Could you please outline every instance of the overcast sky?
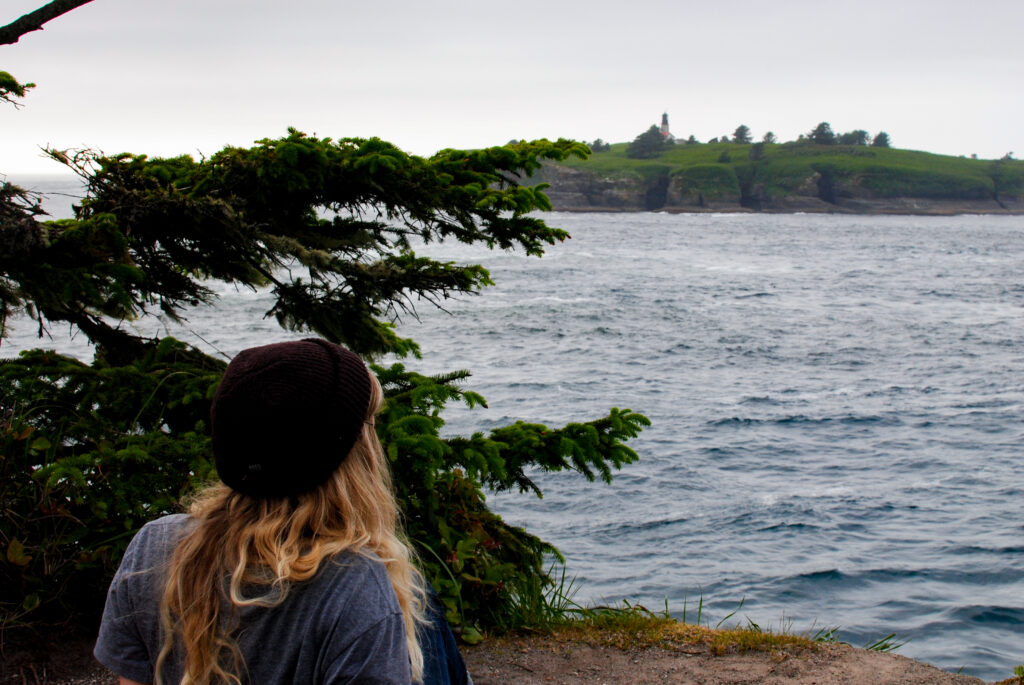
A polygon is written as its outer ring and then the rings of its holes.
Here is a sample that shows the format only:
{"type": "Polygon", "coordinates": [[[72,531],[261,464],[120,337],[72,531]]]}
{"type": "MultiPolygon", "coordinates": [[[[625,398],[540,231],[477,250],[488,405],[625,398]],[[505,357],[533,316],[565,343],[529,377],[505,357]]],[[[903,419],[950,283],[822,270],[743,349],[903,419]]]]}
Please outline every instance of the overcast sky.
{"type": "MultiPolygon", "coordinates": [[[[0,172],[8,174],[58,172],[59,166],[40,157],[40,146],[81,147],[159,155],[212,153],[227,144],[248,145],[258,138],[283,136],[288,126],[327,137],[379,136],[412,153],[428,155],[443,147],[483,147],[518,139],[570,137],[582,140],[629,141],[668,112],[673,133],[705,141],[748,125],[757,140],[769,129],[786,141],[826,120],[836,132],[859,129],[888,132],[896,147],[987,158],[1024,154],[1024,0],[753,1],[693,2],[682,0],[522,0],[515,2],[412,0],[94,0],[0,50],[0,69],[37,84],[20,109],[0,106],[0,172]]],[[[0,26],[45,3],[41,0],[2,0],[0,26]]]]}

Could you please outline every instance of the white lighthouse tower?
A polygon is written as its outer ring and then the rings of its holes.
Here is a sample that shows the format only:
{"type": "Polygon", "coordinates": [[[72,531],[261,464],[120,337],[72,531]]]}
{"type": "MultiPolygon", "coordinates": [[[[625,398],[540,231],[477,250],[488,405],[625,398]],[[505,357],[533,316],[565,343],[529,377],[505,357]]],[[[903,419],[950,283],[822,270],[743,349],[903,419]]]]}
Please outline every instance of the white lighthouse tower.
{"type": "Polygon", "coordinates": [[[675,137],[671,133],[669,129],[668,115],[666,111],[662,116],[660,128],[660,132],[663,138],[666,142],[673,143],[675,142],[675,137]]]}

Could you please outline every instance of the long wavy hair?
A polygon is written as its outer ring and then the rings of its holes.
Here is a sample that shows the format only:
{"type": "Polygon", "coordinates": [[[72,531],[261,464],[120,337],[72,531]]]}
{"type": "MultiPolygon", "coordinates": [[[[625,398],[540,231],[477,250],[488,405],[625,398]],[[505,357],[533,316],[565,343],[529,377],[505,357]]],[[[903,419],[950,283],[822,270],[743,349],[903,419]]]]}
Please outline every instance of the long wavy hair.
{"type": "Polygon", "coordinates": [[[292,585],[312,578],[325,560],[342,551],[376,555],[385,565],[403,614],[414,682],[422,679],[423,657],[416,636],[417,625],[424,623],[425,603],[424,582],[402,533],[389,469],[373,424],[373,416],[379,411],[384,393],[372,373],[370,411],[356,444],[328,482],[314,491],[290,498],[262,499],[244,495],[219,482],[195,495],[188,512],[197,524],[178,544],[170,559],[166,584],[160,607],[164,639],[156,664],[156,684],[162,685],[160,671],[175,648],[184,652],[184,685],[208,685],[215,682],[240,684],[245,665],[239,646],[224,626],[231,626],[238,607],[274,607],[284,602],[292,585]]]}

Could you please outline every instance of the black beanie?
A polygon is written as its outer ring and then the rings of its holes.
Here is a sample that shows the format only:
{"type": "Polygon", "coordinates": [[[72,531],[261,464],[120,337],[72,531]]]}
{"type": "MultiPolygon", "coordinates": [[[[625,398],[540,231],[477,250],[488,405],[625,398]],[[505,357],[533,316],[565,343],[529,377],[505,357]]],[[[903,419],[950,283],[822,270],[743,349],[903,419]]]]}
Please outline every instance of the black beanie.
{"type": "Polygon", "coordinates": [[[287,497],[312,490],[324,483],[343,461],[357,440],[368,414],[371,391],[369,371],[357,355],[338,345],[319,339],[277,343],[243,350],[228,365],[213,399],[211,410],[213,451],[219,476],[230,488],[254,497],[287,497]]]}

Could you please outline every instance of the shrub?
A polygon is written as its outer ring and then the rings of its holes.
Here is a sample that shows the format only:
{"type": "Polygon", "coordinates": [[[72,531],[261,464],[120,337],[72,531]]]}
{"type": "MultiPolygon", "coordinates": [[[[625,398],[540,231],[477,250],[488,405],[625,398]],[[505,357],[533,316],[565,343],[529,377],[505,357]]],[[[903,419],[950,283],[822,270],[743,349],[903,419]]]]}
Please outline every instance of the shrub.
{"type": "Polygon", "coordinates": [[[208,438],[202,420],[172,433],[168,426],[192,407],[206,407],[224,364],[201,368],[175,358],[186,350],[183,344],[167,338],[134,363],[125,367],[93,366],[50,352],[35,350],[0,365],[0,438],[3,448],[0,470],[0,551],[0,626],[9,627],[29,620],[45,624],[97,619],[106,585],[133,533],[146,521],[174,510],[180,497],[195,484],[214,477],[208,454],[208,438]]]}

